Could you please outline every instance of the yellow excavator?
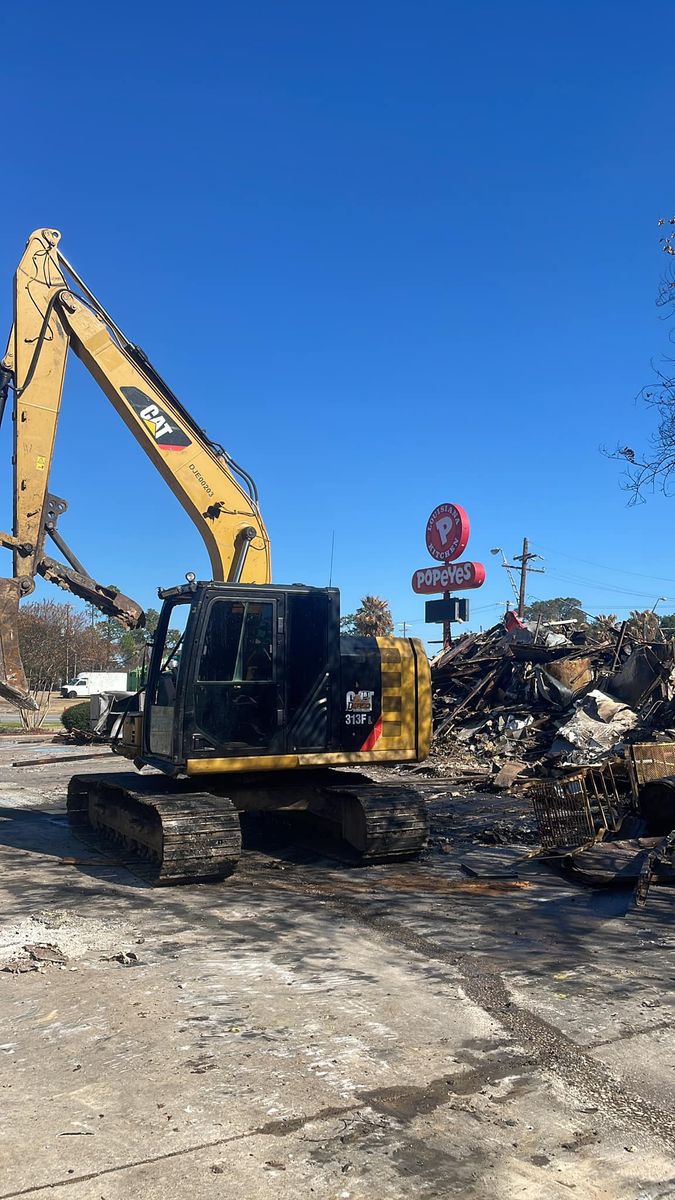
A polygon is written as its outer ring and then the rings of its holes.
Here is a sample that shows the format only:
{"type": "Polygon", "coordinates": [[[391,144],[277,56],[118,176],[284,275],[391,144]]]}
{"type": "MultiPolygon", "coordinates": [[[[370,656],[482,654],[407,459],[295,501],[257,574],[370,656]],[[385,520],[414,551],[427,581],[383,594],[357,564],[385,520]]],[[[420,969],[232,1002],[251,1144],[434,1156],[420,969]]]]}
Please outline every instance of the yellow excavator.
{"type": "Polygon", "coordinates": [[[144,625],[144,610],[129,597],[92,579],[65,541],[59,523],[68,505],[48,489],[68,351],[72,350],[84,364],[194,522],[207,547],[213,578],[158,590],[163,603],[150,657],[146,687],[128,703],[114,748],[153,773],[118,772],[74,777],[69,784],[68,809],[72,824],[85,838],[104,835],[122,845],[152,882],[171,883],[223,878],[234,869],[241,850],[240,812],[301,810],[350,845],[361,861],[384,861],[418,853],[427,842],[426,806],[417,791],[398,779],[385,784],[341,768],[416,762],[427,756],[431,735],[430,672],[422,643],[412,638],[341,636],[338,589],[271,583],[270,542],[260,512],[255,481],[196,422],[140,349],[125,336],[59,249],[60,232],[43,228],[31,234],[15,275],[13,325],[0,372],[0,418],[11,394],[14,424],[14,533],[0,533],[0,544],[13,552],[13,576],[0,580],[0,694],[18,706],[33,707],[17,641],[19,601],[33,592],[37,573],[133,628],[144,625]],[[61,560],[44,553],[47,536],[57,546],[61,560]],[[168,633],[177,626],[183,631],[176,645],[168,633]]]}

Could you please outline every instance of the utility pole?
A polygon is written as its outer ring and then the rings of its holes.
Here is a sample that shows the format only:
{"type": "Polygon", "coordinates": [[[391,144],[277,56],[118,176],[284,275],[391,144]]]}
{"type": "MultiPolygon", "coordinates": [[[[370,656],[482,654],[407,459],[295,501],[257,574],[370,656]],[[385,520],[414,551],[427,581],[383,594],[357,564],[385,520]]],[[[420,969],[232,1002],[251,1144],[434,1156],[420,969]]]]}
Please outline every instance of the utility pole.
{"type": "Polygon", "coordinates": [[[522,554],[518,556],[514,556],[514,560],[520,563],[520,580],[518,610],[518,617],[522,619],[524,616],[526,604],[526,583],[528,571],[539,573],[544,573],[543,568],[534,568],[529,566],[530,561],[542,557],[534,553],[529,552],[529,545],[528,538],[524,536],[522,554]]]}
{"type": "Polygon", "coordinates": [[[532,560],[541,558],[540,555],[530,552],[528,538],[524,536],[522,554],[514,556],[514,563],[508,563],[501,547],[491,550],[491,554],[502,554],[502,565],[506,570],[518,601],[517,615],[521,620],[524,616],[526,603],[526,588],[527,574],[532,572],[539,573],[544,573],[544,568],[535,568],[529,565],[532,560]],[[518,571],[520,575],[519,589],[516,591],[515,583],[511,571],[518,571]],[[516,567],[516,563],[521,564],[516,567]]]}

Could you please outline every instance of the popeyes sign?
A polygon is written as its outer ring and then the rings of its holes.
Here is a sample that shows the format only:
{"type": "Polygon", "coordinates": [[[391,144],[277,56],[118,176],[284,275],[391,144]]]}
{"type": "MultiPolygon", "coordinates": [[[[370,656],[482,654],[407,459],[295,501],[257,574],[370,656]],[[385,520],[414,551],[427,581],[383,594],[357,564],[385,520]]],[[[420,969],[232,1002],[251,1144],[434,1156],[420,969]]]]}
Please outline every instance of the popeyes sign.
{"type": "Polygon", "coordinates": [[[471,589],[479,587],[485,582],[485,569],[482,563],[468,561],[461,563],[455,563],[442,566],[433,566],[416,570],[413,575],[412,584],[413,590],[418,594],[433,594],[439,592],[471,589]]]}
{"type": "Polygon", "coordinates": [[[451,561],[459,557],[469,543],[470,525],[468,515],[464,509],[455,504],[442,504],[435,508],[429,518],[426,528],[426,543],[428,551],[436,560],[451,561]]]}
{"type": "Polygon", "coordinates": [[[467,547],[470,534],[470,524],[468,515],[462,506],[446,503],[437,506],[430,515],[426,527],[426,543],[428,551],[441,565],[433,564],[415,571],[412,577],[412,589],[418,594],[433,594],[439,592],[474,589],[482,586],[485,580],[485,568],[483,564],[471,561],[455,562],[467,547]]]}

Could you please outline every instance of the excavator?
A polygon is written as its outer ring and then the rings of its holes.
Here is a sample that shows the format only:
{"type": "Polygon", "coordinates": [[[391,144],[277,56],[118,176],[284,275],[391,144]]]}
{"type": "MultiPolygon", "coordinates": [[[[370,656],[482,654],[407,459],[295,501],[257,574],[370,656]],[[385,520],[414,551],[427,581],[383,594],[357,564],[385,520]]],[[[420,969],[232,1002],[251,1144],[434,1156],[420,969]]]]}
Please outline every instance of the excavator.
{"type": "Polygon", "coordinates": [[[347,636],[341,633],[338,589],[272,584],[270,546],[254,479],[192,417],[140,348],[125,335],[60,250],[60,231],[47,228],[31,233],[14,278],[14,321],[0,370],[0,421],[11,395],[14,427],[14,517],[12,534],[0,532],[0,545],[12,551],[13,577],[0,579],[0,694],[18,707],[34,708],[22,662],[18,634],[19,602],[33,593],[37,574],[134,629],[144,625],[144,611],[133,599],[92,579],[62,535],[67,502],[48,490],[68,352],[82,362],[197,527],[210,557],[212,580],[200,582],[189,572],[183,585],[157,589],[163,604],[152,644],[145,687],[128,702],[113,749],[131,759],[136,770],[74,776],[68,788],[68,819],[85,840],[105,837],[118,844],[153,885],[223,879],[235,869],[241,850],[241,812],[302,811],[326,833],[347,843],[356,862],[386,861],[416,855],[426,844],[428,829],[424,800],[402,777],[383,783],[355,769],[417,762],[427,757],[431,736],[430,670],[421,641],[410,638],[347,636]],[[61,558],[45,553],[48,537],[61,558]],[[177,645],[169,631],[182,630],[177,645]]]}

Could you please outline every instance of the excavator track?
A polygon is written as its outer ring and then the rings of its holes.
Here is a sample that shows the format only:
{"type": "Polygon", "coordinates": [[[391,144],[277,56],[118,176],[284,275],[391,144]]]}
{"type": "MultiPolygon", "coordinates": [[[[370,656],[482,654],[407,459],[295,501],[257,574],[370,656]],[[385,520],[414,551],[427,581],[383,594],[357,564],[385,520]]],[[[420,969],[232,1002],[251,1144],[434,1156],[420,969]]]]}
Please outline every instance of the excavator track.
{"type": "Polygon", "coordinates": [[[67,808],[71,828],[87,842],[100,836],[112,842],[127,855],[133,856],[133,871],[153,885],[169,885],[223,879],[235,870],[241,851],[241,832],[238,812],[229,798],[186,789],[185,785],[161,776],[140,776],[134,773],[79,775],[69,781],[67,808]]]}
{"type": "Polygon", "coordinates": [[[428,815],[424,798],[417,789],[395,781],[382,785],[354,772],[347,775],[337,771],[328,773],[324,780],[316,786],[314,797],[308,805],[309,811],[329,821],[335,830],[355,851],[360,863],[395,861],[415,856],[426,847],[429,833],[428,815]]]}
{"type": "Polygon", "coordinates": [[[358,852],[361,863],[397,860],[418,854],[427,844],[429,828],[425,803],[419,793],[410,787],[381,787],[373,786],[366,789],[358,788],[348,790],[352,803],[348,808],[343,819],[343,836],[358,852]]]}
{"type": "Polygon", "coordinates": [[[415,856],[427,846],[428,820],[424,799],[416,789],[394,781],[383,786],[355,773],[328,772],[317,778],[307,777],[270,787],[228,781],[228,795],[192,790],[189,782],[131,773],[74,776],[70,781],[67,806],[70,825],[81,839],[96,844],[102,836],[123,852],[125,864],[152,885],[167,885],[223,879],[235,870],[242,849],[239,811],[305,810],[336,837],[348,843],[358,864],[394,861],[415,856]]]}

